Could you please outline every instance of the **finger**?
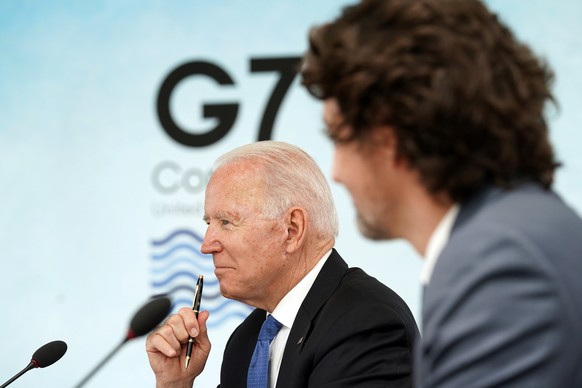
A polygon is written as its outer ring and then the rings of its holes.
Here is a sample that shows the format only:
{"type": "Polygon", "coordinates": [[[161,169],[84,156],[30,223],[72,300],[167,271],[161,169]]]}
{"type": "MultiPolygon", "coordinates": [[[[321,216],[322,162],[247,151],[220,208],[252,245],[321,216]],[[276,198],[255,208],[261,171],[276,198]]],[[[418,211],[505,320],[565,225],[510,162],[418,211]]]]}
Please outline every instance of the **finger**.
{"type": "Polygon", "coordinates": [[[188,336],[181,316],[177,314],[173,314],[167,319],[165,323],[161,326],[153,333],[152,340],[160,349],[166,355],[170,356],[168,348],[169,346],[177,354],[179,354],[183,343],[187,341],[188,336]],[[161,340],[156,338],[155,336],[160,336],[161,340]]]}
{"type": "Polygon", "coordinates": [[[179,310],[178,314],[181,316],[189,336],[196,337],[200,331],[198,321],[195,312],[190,308],[184,307],[179,310]]]}
{"type": "Polygon", "coordinates": [[[184,320],[181,314],[174,314],[169,317],[166,323],[172,330],[172,333],[166,333],[172,336],[180,343],[186,343],[189,337],[188,329],[184,320]]]}
{"type": "Polygon", "coordinates": [[[147,337],[146,342],[146,351],[149,353],[161,353],[168,357],[174,357],[179,354],[177,350],[169,343],[165,339],[158,331],[152,333],[147,337]]]}

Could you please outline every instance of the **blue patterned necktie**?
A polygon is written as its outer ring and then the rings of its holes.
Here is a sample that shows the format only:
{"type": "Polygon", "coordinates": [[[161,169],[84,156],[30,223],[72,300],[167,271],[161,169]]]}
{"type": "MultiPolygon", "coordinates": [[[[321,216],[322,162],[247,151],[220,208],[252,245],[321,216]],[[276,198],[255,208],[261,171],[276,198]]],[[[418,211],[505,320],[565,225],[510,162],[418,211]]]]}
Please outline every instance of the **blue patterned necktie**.
{"type": "Polygon", "coordinates": [[[268,388],[269,378],[269,350],[270,344],[282,326],[272,315],[269,315],[263,324],[260,331],[255,349],[249,366],[247,382],[247,388],[268,388]]]}

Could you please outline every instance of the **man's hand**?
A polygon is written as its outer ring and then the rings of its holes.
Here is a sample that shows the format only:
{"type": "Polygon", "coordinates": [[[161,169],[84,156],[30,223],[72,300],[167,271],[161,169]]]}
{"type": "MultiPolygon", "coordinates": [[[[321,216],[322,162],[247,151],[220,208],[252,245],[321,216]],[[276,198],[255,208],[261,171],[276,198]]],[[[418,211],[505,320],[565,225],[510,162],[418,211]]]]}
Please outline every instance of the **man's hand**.
{"type": "Polygon", "coordinates": [[[147,337],[146,348],[150,365],[155,374],[158,388],[182,387],[192,387],[193,381],[203,370],[211,349],[211,344],[208,337],[206,323],[210,313],[202,310],[197,319],[192,309],[185,307],[179,310],[178,314],[171,315],[162,326],[158,328],[147,337]],[[186,350],[189,336],[194,337],[194,344],[188,369],[185,368],[186,350]]]}

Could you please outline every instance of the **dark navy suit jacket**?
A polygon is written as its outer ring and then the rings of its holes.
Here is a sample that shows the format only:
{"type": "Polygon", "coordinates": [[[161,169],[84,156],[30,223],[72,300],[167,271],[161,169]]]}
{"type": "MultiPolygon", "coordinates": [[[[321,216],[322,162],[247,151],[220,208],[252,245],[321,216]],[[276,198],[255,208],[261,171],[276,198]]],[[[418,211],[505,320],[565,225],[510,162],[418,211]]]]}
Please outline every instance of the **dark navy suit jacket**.
{"type": "MultiPolygon", "coordinates": [[[[404,387],[412,387],[412,364],[414,343],[419,335],[416,323],[407,305],[396,293],[358,268],[349,268],[337,252],[333,250],[301,306],[291,329],[284,353],[277,381],[277,388],[404,387]]],[[[246,386],[247,371],[261,326],[266,316],[265,310],[255,309],[232,334],[226,346],[221,371],[221,388],[242,388],[246,386]]]]}

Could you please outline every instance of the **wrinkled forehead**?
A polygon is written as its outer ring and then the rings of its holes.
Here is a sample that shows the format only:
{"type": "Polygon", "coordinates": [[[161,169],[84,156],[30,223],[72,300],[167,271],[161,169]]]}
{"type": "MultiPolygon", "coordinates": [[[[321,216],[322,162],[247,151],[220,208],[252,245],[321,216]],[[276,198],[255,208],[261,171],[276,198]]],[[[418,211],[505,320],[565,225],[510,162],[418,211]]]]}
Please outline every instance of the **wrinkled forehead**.
{"type": "Polygon", "coordinates": [[[243,161],[242,160],[228,163],[220,167],[214,172],[209,181],[206,190],[206,201],[213,200],[228,199],[232,201],[243,202],[247,202],[256,199],[263,199],[265,194],[265,189],[263,181],[263,168],[259,165],[250,161],[243,161]]]}

